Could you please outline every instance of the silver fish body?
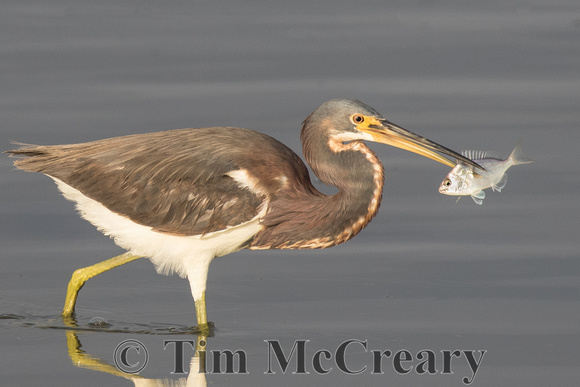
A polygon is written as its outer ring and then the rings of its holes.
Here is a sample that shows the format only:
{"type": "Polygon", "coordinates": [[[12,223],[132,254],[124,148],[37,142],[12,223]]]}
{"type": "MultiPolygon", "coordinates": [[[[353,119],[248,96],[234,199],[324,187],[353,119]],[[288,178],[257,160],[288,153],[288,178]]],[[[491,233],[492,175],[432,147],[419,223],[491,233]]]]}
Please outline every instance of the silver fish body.
{"type": "Polygon", "coordinates": [[[442,182],[439,188],[439,192],[446,195],[457,196],[465,196],[470,195],[477,204],[481,205],[485,196],[483,189],[492,188],[492,190],[500,192],[505,186],[507,182],[507,176],[506,172],[511,166],[531,163],[533,161],[526,157],[523,153],[520,141],[507,159],[493,152],[475,151],[470,150],[462,152],[463,155],[471,159],[485,169],[485,171],[460,163],[455,166],[445,178],[442,182]]]}

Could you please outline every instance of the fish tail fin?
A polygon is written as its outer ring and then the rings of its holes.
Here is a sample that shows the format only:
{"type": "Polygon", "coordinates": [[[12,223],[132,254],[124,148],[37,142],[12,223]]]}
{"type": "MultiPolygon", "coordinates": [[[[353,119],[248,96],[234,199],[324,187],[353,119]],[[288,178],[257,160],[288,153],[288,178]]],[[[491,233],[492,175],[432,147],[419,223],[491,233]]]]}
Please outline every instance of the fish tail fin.
{"type": "Polygon", "coordinates": [[[524,155],[522,147],[522,144],[523,140],[520,140],[514,149],[509,157],[512,161],[513,165],[516,165],[532,163],[533,161],[524,155]]]}

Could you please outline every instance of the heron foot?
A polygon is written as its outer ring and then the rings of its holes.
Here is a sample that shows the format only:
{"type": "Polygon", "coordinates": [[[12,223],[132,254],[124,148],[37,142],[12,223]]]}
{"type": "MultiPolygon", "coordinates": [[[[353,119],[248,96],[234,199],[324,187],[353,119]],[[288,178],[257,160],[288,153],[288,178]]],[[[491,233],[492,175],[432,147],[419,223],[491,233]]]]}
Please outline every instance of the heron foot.
{"type": "Polygon", "coordinates": [[[196,331],[198,331],[198,335],[208,337],[212,337],[214,336],[215,324],[212,322],[207,322],[203,324],[198,324],[196,328],[196,331]]]}

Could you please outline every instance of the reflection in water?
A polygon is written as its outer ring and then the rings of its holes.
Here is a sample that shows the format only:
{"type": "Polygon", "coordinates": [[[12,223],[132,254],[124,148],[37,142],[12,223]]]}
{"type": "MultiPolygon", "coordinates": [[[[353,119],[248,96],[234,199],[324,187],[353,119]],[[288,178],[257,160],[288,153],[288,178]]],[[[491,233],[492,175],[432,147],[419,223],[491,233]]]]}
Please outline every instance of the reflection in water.
{"type": "Polygon", "coordinates": [[[15,323],[22,327],[29,327],[64,330],[67,342],[68,355],[73,365],[77,367],[102,372],[132,381],[135,386],[193,386],[198,387],[207,385],[205,373],[206,367],[206,351],[208,337],[213,336],[213,324],[210,324],[210,330],[209,335],[200,334],[199,330],[195,327],[178,326],[159,324],[131,324],[115,323],[111,324],[102,318],[94,318],[84,326],[80,325],[74,317],[48,316],[37,316],[13,314],[0,314],[0,320],[4,321],[3,325],[10,325],[15,323]],[[196,335],[195,352],[191,359],[189,374],[185,377],[177,379],[147,379],[135,373],[124,372],[121,367],[106,362],[97,356],[93,356],[82,349],[82,345],[78,335],[79,332],[122,333],[153,335],[196,335]]]}
{"type": "Polygon", "coordinates": [[[195,352],[190,362],[190,371],[187,378],[180,378],[175,380],[169,379],[148,379],[136,374],[127,373],[97,357],[91,355],[81,349],[82,345],[76,331],[72,329],[66,331],[68,354],[72,362],[75,366],[105,373],[126,379],[131,380],[135,386],[176,386],[205,387],[207,384],[205,374],[200,371],[205,370],[207,340],[208,336],[197,335],[195,352]]]}

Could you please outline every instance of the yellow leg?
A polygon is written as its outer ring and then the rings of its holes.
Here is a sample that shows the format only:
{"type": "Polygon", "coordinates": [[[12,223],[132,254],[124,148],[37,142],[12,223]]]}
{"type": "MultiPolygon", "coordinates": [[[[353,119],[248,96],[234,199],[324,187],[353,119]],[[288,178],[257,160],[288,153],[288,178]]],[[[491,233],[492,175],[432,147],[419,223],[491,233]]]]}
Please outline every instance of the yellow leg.
{"type": "Polygon", "coordinates": [[[210,327],[208,323],[207,316],[205,297],[205,292],[203,292],[201,298],[195,301],[196,313],[198,328],[202,334],[208,335],[210,331],[210,327]]]}
{"type": "Polygon", "coordinates": [[[72,275],[71,279],[68,286],[65,303],[62,314],[63,317],[71,317],[74,313],[74,311],[78,293],[85,283],[88,280],[104,272],[132,261],[141,258],[140,256],[134,256],[129,253],[125,253],[94,265],[76,270],[72,275]]]}

